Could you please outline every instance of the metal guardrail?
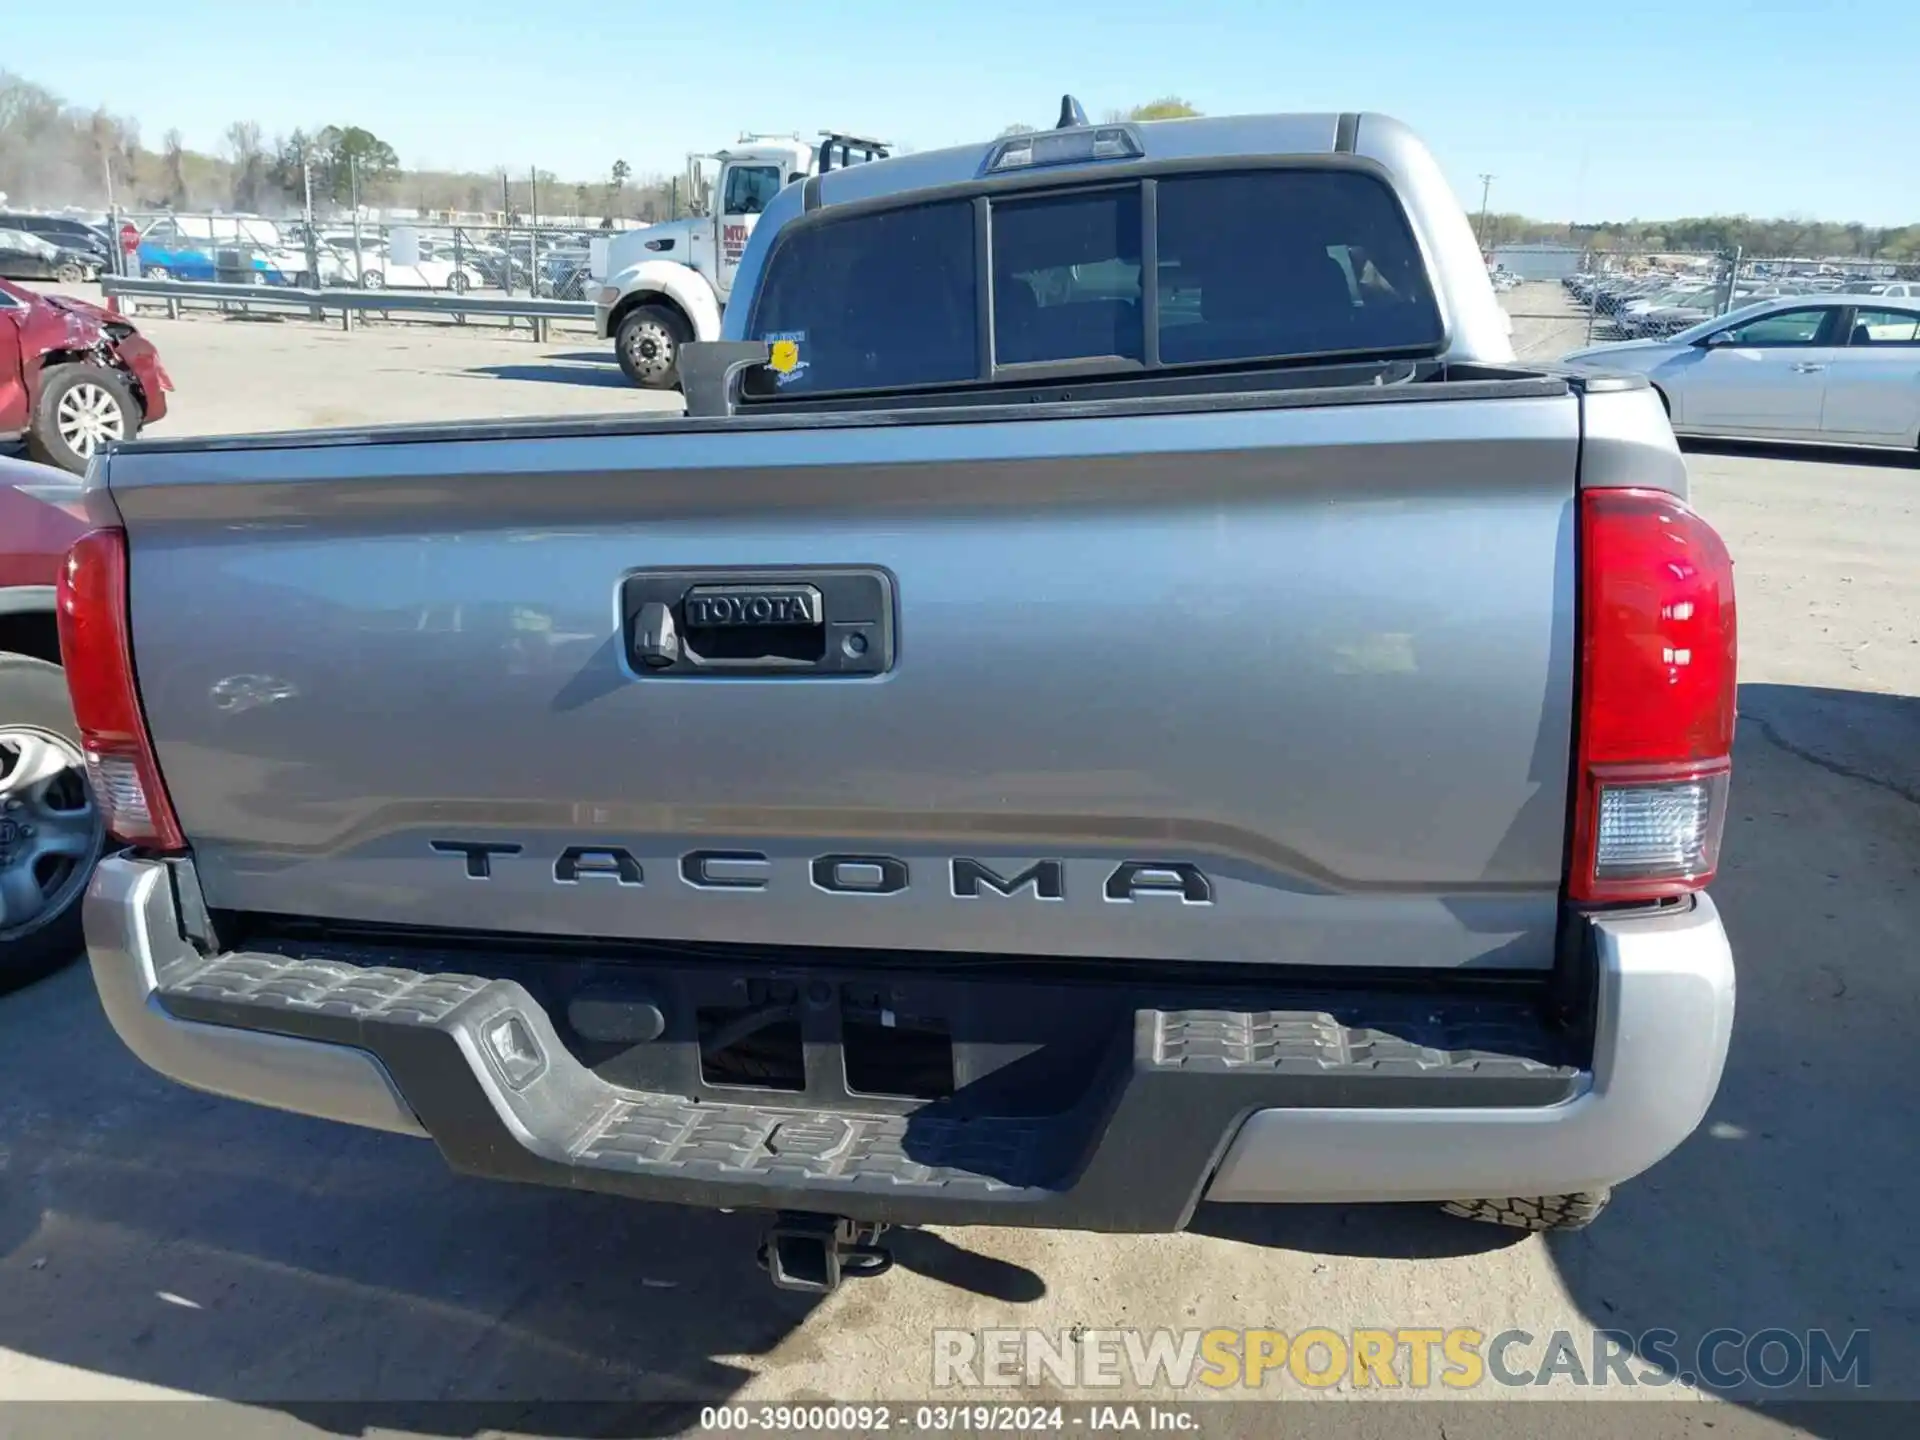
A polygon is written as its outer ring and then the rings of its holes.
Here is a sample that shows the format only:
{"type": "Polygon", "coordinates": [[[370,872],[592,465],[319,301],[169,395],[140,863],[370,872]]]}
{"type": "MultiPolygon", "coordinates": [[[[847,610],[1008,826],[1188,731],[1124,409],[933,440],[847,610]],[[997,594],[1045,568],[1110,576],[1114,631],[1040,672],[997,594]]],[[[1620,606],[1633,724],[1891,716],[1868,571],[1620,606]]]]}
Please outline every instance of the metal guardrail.
{"type": "Polygon", "coordinates": [[[463,321],[467,316],[529,320],[535,341],[546,340],[549,322],[557,319],[590,320],[594,314],[592,302],[510,296],[478,296],[470,292],[460,293],[336,287],[308,288],[272,285],[150,279],[101,275],[102,294],[126,302],[165,302],[170,319],[176,317],[181,300],[217,301],[224,306],[303,311],[316,318],[337,311],[343,329],[352,329],[354,316],[369,313],[413,313],[441,315],[463,321]]]}

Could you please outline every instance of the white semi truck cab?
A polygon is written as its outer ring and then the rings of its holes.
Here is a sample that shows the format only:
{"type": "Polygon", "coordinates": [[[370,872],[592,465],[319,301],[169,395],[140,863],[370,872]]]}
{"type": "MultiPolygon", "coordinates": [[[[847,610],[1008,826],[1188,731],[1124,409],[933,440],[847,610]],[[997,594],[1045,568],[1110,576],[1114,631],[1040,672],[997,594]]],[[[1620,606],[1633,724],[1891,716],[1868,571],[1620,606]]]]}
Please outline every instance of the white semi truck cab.
{"type": "Polygon", "coordinates": [[[824,130],[817,144],[794,136],[743,135],[735,146],[712,154],[688,156],[689,197],[697,214],[617,235],[609,245],[605,276],[594,289],[596,335],[614,341],[616,357],[628,378],[644,388],[669,389],[679,384],[679,352],[684,343],[719,339],[722,313],[732,289],[734,276],[758,217],[784,186],[839,168],[888,156],[885,143],[824,130]],[[701,203],[702,161],[719,165],[709,203],[701,203]]]}

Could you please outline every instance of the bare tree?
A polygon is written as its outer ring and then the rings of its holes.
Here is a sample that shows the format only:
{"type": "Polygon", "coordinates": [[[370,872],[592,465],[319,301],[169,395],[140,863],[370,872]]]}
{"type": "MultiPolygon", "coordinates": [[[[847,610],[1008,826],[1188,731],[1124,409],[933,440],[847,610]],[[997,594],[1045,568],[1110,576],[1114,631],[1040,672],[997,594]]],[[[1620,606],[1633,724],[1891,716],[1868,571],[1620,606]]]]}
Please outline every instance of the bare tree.
{"type": "Polygon", "coordinates": [[[249,121],[236,121],[227,128],[224,138],[227,153],[232,165],[231,186],[231,202],[236,210],[251,212],[259,209],[267,187],[267,157],[259,124],[249,121]]]}
{"type": "Polygon", "coordinates": [[[622,212],[625,185],[632,173],[631,167],[625,159],[616,159],[611,169],[611,182],[608,186],[604,211],[603,223],[610,224],[612,218],[622,212]]]}
{"type": "Polygon", "coordinates": [[[167,130],[163,138],[163,152],[166,181],[166,203],[171,208],[182,208],[188,203],[188,191],[186,179],[183,137],[177,127],[167,130]]]}

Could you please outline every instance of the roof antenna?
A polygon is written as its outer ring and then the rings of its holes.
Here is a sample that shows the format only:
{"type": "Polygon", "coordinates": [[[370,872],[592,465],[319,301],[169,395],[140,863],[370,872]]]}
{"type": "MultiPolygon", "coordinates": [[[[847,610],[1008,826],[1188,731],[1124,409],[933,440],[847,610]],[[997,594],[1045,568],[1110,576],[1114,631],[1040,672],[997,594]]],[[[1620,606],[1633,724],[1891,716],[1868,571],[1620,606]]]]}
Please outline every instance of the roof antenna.
{"type": "Polygon", "coordinates": [[[1084,127],[1089,124],[1088,118],[1080,102],[1068,93],[1062,97],[1056,128],[1060,129],[1084,127]]]}

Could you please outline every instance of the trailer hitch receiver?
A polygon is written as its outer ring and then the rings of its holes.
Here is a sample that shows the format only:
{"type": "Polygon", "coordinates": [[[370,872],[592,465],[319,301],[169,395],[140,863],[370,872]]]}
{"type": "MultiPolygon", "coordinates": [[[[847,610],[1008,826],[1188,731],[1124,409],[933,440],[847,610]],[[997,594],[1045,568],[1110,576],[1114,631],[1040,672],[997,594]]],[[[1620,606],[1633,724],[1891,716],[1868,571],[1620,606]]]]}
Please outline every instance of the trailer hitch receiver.
{"type": "Polygon", "coordinates": [[[824,1295],[837,1289],[843,1278],[877,1277],[893,1267],[893,1255],[877,1242],[886,1225],[809,1212],[780,1212],[761,1243],[757,1258],[777,1288],[824,1295]]]}

